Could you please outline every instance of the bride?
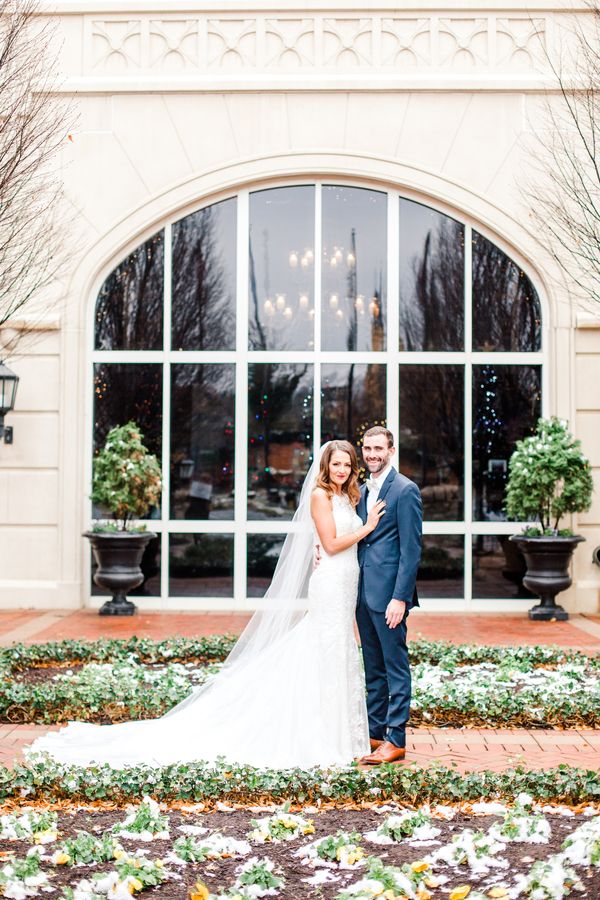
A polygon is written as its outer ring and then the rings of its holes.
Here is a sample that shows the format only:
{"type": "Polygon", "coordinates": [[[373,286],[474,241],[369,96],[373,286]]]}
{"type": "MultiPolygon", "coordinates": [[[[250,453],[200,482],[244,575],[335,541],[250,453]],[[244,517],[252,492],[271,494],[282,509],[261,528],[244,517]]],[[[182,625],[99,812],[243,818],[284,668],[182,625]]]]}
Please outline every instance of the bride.
{"type": "Polygon", "coordinates": [[[261,609],[253,616],[218,674],[161,718],[105,726],[74,722],[35,741],[28,752],[46,752],[62,763],[85,765],[107,763],[116,768],[134,764],[159,765],[224,758],[229,762],[276,768],[346,765],[370,751],[364,684],[354,633],[359,571],[356,544],[374,530],[384,512],[385,502],[376,502],[364,525],[355,511],[359,498],[357,455],[350,442],[334,440],[324,445],[305,479],[296,513],[261,609]],[[320,542],[322,550],[320,565],[313,571],[314,542],[320,542]]]}

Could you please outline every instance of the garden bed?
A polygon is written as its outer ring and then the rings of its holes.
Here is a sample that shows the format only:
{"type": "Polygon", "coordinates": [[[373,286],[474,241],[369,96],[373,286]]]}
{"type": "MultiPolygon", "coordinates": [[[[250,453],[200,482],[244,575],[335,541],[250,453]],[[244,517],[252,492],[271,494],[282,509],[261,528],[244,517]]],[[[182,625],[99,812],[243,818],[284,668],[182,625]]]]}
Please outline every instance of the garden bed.
{"type": "MultiPolygon", "coordinates": [[[[0,722],[54,724],[74,720],[105,723],[160,716],[186,697],[198,685],[214,674],[236,640],[228,635],[197,639],[105,641],[90,642],[74,641],[10,648],[0,652],[0,722]]],[[[600,658],[547,646],[503,648],[417,641],[410,644],[413,685],[411,725],[495,727],[600,727],[600,658]]]]}
{"type": "Polygon", "coordinates": [[[141,893],[149,897],[202,899],[271,896],[285,900],[301,898],[325,900],[384,897],[388,900],[450,900],[531,897],[537,888],[540,898],[580,897],[595,900],[600,894],[600,816],[594,807],[576,809],[533,804],[532,798],[521,794],[510,808],[497,803],[406,807],[393,804],[355,808],[282,807],[235,809],[224,804],[210,811],[201,807],[161,808],[147,800],[130,808],[89,808],[10,805],[0,819],[0,887],[8,897],[43,896],[48,887],[61,900],[91,900],[107,896],[122,898],[141,893]],[[29,870],[30,885],[13,876],[29,870]]]}

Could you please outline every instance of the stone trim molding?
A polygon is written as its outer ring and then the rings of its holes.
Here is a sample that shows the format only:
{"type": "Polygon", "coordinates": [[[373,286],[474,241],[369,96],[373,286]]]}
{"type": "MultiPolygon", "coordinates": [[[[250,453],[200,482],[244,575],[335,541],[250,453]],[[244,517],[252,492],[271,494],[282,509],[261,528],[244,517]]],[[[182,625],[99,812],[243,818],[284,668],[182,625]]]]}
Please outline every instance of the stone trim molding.
{"type": "Polygon", "coordinates": [[[260,10],[240,4],[225,11],[90,12],[90,4],[67,15],[62,3],[61,18],[66,38],[63,48],[63,91],[144,91],[293,89],[396,89],[406,86],[424,89],[471,89],[538,90],[551,82],[549,59],[563,46],[578,13],[558,13],[547,8],[529,12],[514,7],[490,11],[482,1],[480,9],[399,10],[392,8],[330,8],[321,12],[306,4],[285,4],[285,10],[260,10]]]}

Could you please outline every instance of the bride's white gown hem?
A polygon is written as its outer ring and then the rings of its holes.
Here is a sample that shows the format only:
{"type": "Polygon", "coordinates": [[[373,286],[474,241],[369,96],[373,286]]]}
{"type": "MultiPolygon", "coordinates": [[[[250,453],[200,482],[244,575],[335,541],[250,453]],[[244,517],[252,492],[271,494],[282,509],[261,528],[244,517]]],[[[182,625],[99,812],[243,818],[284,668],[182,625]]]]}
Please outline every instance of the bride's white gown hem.
{"type": "MultiPolygon", "coordinates": [[[[32,745],[31,752],[45,751],[61,763],[86,765],[107,763],[115,768],[141,764],[157,766],[198,761],[214,762],[220,756],[233,763],[273,768],[344,766],[370,751],[363,675],[354,635],[354,623],[359,571],[355,546],[332,556],[322,553],[321,563],[311,576],[308,587],[308,609],[294,626],[249,660],[244,657],[219,673],[213,681],[162,718],[104,726],[74,722],[57,732],[47,734],[32,745]]],[[[332,502],[337,536],[347,534],[362,524],[346,496],[334,495],[332,502]]]]}

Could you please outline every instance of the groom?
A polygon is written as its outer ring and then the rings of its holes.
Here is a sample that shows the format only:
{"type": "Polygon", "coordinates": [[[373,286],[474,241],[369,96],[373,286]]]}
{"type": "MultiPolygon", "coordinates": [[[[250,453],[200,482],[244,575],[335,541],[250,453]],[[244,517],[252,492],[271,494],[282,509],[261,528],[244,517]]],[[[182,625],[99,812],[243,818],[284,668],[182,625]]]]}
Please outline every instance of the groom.
{"type": "Polygon", "coordinates": [[[362,487],[357,512],[365,523],[368,513],[377,500],[386,500],[385,512],[376,528],[357,545],[360,573],[357,618],[365,669],[371,753],[360,760],[361,765],[376,765],[397,762],[405,758],[405,730],[410,711],[411,681],[406,639],[407,633],[406,621],[410,608],[419,605],[415,584],[421,555],[422,505],[418,486],[392,467],[391,460],[395,451],[392,432],[381,426],[375,426],[364,433],[362,452],[370,477],[362,487]]]}

